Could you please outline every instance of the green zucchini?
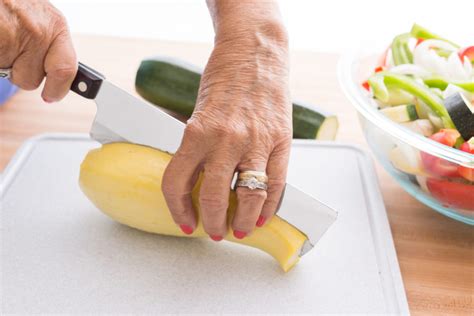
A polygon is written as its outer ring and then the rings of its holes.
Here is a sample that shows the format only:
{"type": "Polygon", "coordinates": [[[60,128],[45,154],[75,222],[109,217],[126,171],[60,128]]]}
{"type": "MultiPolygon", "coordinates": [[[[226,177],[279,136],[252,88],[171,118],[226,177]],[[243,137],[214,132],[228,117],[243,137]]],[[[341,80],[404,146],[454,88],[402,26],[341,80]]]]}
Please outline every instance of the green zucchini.
{"type": "Polygon", "coordinates": [[[418,117],[415,106],[410,104],[411,105],[401,105],[392,107],[388,107],[381,110],[380,111],[389,118],[394,121],[400,123],[409,122],[418,119],[418,117]]]}
{"type": "MultiPolygon", "coordinates": [[[[194,109],[198,93],[202,71],[197,67],[182,61],[166,57],[157,57],[143,60],[137,72],[135,84],[136,90],[143,98],[152,103],[186,117],[190,117],[194,109]]],[[[307,139],[334,140],[338,129],[338,120],[336,116],[321,110],[316,107],[311,105],[293,102],[293,138],[307,139]]]]}
{"type": "Polygon", "coordinates": [[[444,99],[444,104],[457,129],[463,138],[467,140],[474,137],[474,106],[462,93],[458,92],[444,99]]]}

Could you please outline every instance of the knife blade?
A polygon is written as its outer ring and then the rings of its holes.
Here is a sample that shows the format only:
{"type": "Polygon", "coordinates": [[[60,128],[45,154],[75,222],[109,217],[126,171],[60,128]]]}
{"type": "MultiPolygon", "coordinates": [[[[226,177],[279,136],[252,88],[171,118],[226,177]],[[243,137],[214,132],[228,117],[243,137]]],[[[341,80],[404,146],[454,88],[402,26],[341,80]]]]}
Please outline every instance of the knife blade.
{"type": "MultiPolygon", "coordinates": [[[[72,85],[71,90],[86,98],[94,100],[97,106],[97,112],[93,123],[90,132],[92,138],[103,144],[115,142],[128,142],[148,146],[173,154],[178,150],[185,130],[185,124],[153,105],[130,94],[106,80],[104,76],[93,69],[80,63],[77,75],[72,85]]],[[[278,215],[306,235],[307,239],[300,252],[300,257],[312,249],[336,218],[338,213],[317,199],[305,193],[287,182],[279,208],[278,215]]]]}

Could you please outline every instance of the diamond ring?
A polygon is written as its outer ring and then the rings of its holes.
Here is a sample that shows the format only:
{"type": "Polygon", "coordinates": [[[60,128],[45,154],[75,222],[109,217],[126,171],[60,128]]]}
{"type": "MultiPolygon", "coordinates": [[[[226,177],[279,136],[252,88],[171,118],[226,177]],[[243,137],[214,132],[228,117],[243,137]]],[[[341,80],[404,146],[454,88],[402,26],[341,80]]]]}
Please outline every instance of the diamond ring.
{"type": "Polygon", "coordinates": [[[246,187],[250,189],[251,190],[259,189],[263,190],[267,190],[268,186],[267,187],[268,178],[265,172],[257,171],[245,171],[239,173],[237,178],[236,187],[246,187]]]}
{"type": "Polygon", "coordinates": [[[246,187],[250,189],[251,190],[259,189],[263,190],[267,190],[268,187],[266,183],[258,181],[257,179],[253,178],[252,179],[246,180],[238,180],[236,183],[236,187],[246,187]]]}

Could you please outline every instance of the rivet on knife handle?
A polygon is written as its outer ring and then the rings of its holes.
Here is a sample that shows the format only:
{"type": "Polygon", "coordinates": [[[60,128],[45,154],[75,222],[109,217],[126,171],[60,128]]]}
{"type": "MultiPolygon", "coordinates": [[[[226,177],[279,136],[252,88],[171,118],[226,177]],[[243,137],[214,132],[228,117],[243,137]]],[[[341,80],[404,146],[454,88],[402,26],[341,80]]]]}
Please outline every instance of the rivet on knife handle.
{"type": "Polygon", "coordinates": [[[90,99],[95,99],[105,78],[103,75],[91,68],[79,62],[78,71],[76,76],[71,86],[71,90],[83,97],[90,99]]]}

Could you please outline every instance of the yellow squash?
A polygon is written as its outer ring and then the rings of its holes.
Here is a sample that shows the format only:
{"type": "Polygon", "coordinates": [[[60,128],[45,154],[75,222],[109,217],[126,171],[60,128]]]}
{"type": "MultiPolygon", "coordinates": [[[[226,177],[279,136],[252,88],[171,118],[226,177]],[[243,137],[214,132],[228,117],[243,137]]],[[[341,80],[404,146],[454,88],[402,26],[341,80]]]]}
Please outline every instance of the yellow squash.
{"type": "MultiPolygon", "coordinates": [[[[208,237],[200,221],[193,235],[185,235],[173,221],[161,190],[162,175],[172,156],[158,150],[143,146],[126,143],[115,143],[105,145],[88,153],[81,166],[79,183],[82,190],[85,194],[99,209],[118,222],[147,232],[184,237],[208,237]]],[[[258,248],[274,257],[279,263],[284,271],[288,271],[299,259],[299,254],[306,238],[300,231],[275,215],[264,227],[255,229],[251,235],[241,240],[234,238],[230,230],[225,238],[226,240],[258,248]]],[[[231,192],[229,207],[229,222],[236,205],[235,192],[231,192]]],[[[198,193],[200,188],[198,183],[193,192],[193,203],[195,208],[199,213],[198,193]]]]}

